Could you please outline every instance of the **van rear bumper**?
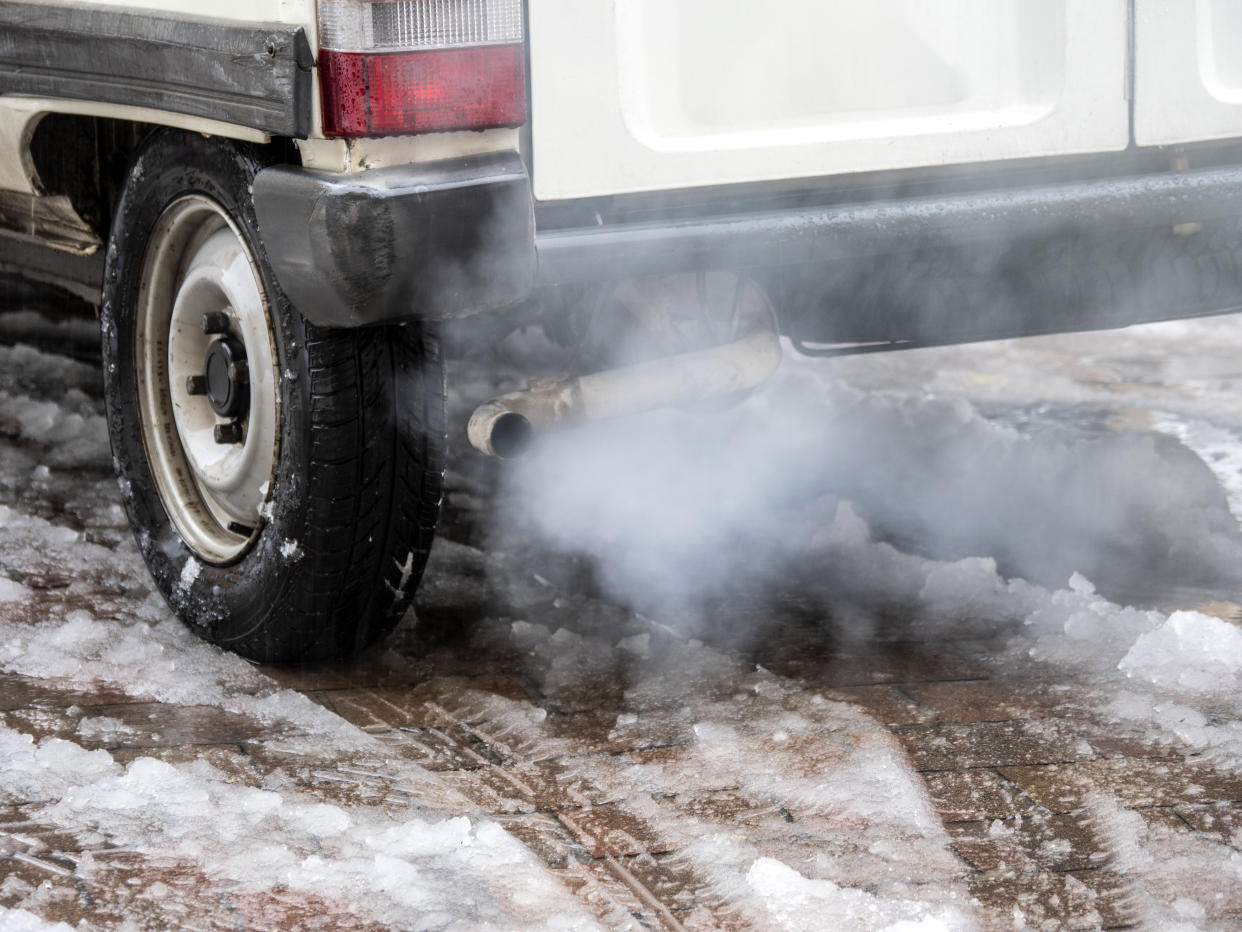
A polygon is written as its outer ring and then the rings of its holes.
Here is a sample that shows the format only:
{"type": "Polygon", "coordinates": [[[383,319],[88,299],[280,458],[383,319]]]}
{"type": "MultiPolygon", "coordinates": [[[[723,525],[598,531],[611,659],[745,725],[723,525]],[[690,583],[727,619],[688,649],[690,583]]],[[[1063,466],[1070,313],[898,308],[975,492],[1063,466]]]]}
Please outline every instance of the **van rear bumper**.
{"type": "Polygon", "coordinates": [[[1132,230],[1242,215],[1242,167],[1194,172],[1168,173],[879,202],[860,206],[825,206],[685,220],[671,223],[643,223],[541,232],[537,239],[540,283],[562,283],[611,277],[620,267],[630,274],[661,274],[712,267],[751,268],[822,263],[873,255],[919,251],[930,246],[1046,238],[1076,231],[1132,230]]]}
{"type": "Polygon", "coordinates": [[[772,292],[784,324],[808,340],[902,340],[939,341],[1102,326],[1242,307],[1242,237],[1232,235],[1242,214],[1242,167],[1162,173],[857,204],[817,206],[537,231],[529,177],[517,152],[509,152],[436,163],[338,175],[282,166],[263,170],[254,181],[255,203],[266,252],[287,295],[310,320],[326,326],[352,326],[422,318],[457,317],[514,306],[542,287],[719,268],[748,270],[772,292]],[[1146,273],[1186,261],[1212,253],[1210,282],[1194,282],[1193,292],[1143,285],[1146,273]],[[1210,227],[1208,237],[1188,224],[1210,227]]]}
{"type": "Polygon", "coordinates": [[[802,352],[839,352],[932,345],[1126,326],[1137,323],[1242,310],[1242,167],[1194,170],[849,205],[803,208],[684,220],[672,223],[621,225],[540,233],[537,238],[540,283],[549,284],[715,268],[744,269],[764,287],[779,315],[781,329],[802,352]]]}
{"type": "Polygon", "coordinates": [[[536,269],[533,204],[527,172],[515,151],[346,174],[313,171],[291,166],[273,166],[258,172],[253,185],[253,197],[264,248],[281,287],[296,307],[311,321],[322,326],[348,327],[416,319],[440,319],[499,309],[520,302],[532,292],[536,269]]]}

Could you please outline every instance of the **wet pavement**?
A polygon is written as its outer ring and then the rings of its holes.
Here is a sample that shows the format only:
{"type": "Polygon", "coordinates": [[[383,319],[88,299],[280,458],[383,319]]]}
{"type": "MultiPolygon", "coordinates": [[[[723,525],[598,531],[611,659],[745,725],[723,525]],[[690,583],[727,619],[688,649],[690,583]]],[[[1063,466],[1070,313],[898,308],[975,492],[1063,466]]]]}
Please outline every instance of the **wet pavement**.
{"type": "MultiPolygon", "coordinates": [[[[445,523],[414,612],[382,648],[351,664],[260,673],[364,732],[369,743],[339,745],[295,720],[266,719],[216,703],[161,700],[83,671],[53,675],[0,674],[0,724],[41,744],[55,738],[107,752],[121,767],[142,759],[202,766],[231,787],[275,790],[369,814],[421,812],[492,819],[526,846],[584,910],[609,928],[728,929],[810,926],[771,898],[739,894],[741,877],[758,890],[753,864],[776,864],[884,902],[917,902],[993,929],[1167,927],[1171,917],[1196,928],[1242,928],[1242,772],[1230,758],[1120,718],[1102,697],[1092,669],[1044,662],[1013,640],[1022,632],[975,623],[924,630],[901,615],[859,627],[855,607],[835,604],[812,566],[782,580],[747,578],[711,600],[707,619],[688,628],[610,598],[590,560],[535,540],[495,531],[497,466],[459,453],[450,480],[445,523]]],[[[370,929],[390,926],[355,911],[339,897],[275,885],[261,891],[221,880],[202,859],[160,856],[109,832],[72,830],[41,787],[24,798],[18,783],[0,807],[0,906],[29,909],[49,921],[182,929],[370,929]]],[[[0,571],[30,591],[21,602],[0,602],[6,624],[21,626],[86,612],[96,619],[120,619],[148,597],[137,578],[60,566],[33,551],[5,556],[0,571]]],[[[109,475],[98,464],[43,483],[4,489],[0,504],[44,520],[110,552],[129,548],[122,516],[105,508],[109,475]]],[[[1045,355],[1089,384],[1105,379],[1126,404],[1068,403],[1082,430],[1110,431],[1148,417],[1126,393],[1116,365],[1099,363],[1100,336],[1018,343],[1018,351],[1045,355]]],[[[869,390],[969,373],[985,387],[995,353],[976,347],[878,364],[846,360],[841,377],[869,390]]],[[[1217,590],[1189,588],[1140,596],[1163,608],[1201,609],[1236,624],[1242,612],[1217,590]]],[[[1033,408],[992,397],[974,403],[1009,422],[1043,423],[1033,408]]],[[[16,431],[0,431],[0,455],[47,459],[16,431]]],[[[882,920],[858,906],[860,927],[884,927],[882,920]]],[[[235,690],[262,695],[268,682],[235,690]]]]}

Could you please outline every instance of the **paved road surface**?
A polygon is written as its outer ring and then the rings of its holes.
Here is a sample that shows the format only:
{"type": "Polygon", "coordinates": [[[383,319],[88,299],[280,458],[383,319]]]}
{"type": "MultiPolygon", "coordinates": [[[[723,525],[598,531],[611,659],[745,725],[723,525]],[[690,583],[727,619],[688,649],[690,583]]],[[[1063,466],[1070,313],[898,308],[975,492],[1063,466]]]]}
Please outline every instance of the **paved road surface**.
{"type": "MultiPolygon", "coordinates": [[[[532,511],[573,505],[503,478],[497,466],[456,449],[442,533],[414,614],[384,647],[356,663],[314,670],[255,670],[194,642],[151,596],[112,490],[94,370],[9,348],[0,369],[0,707],[0,760],[12,765],[0,797],[0,905],[71,924],[200,929],[367,929],[465,921],[467,927],[598,922],[606,928],[942,928],[1242,927],[1242,776],[1235,754],[1238,693],[1198,687],[1142,660],[1125,626],[1152,633],[1173,609],[1199,610],[1236,628],[1227,567],[1237,528],[1226,527],[1232,446],[1242,433],[1242,322],[1212,321],[1137,333],[1090,335],[842,360],[805,378],[829,377],[834,431],[863,455],[869,423],[885,438],[877,482],[847,456],[825,471],[840,484],[806,490],[803,473],[773,475],[781,532],[725,527],[728,548],[651,517],[645,531],[660,559],[719,557],[728,572],[678,598],[655,576],[646,592],[641,537],[572,536],[573,522],[531,519],[532,511]],[[507,867],[448,874],[437,895],[404,906],[367,834],[365,871],[337,831],[249,811],[297,803],[365,825],[439,824],[464,815],[475,845],[495,823],[528,849],[507,867]],[[989,469],[971,478],[977,498],[943,475],[922,491],[902,486],[944,448],[989,469]],[[1006,534],[976,515],[943,533],[944,513],[917,504],[926,495],[1001,511],[1006,534]],[[1083,538],[1113,557],[1083,556],[1106,599],[1062,571],[1083,538]],[[1121,524],[1082,514],[1110,487],[1138,516],[1121,524]],[[266,832],[294,860],[239,859],[266,832]],[[1163,496],[1196,519],[1174,529],[1156,502],[1163,496]],[[313,879],[316,856],[349,883],[313,879]],[[179,826],[178,806],[209,814],[179,826]],[[984,490],[999,472],[1018,483],[984,490]]],[[[416,876],[433,879],[450,854],[429,848],[416,876]]],[[[489,375],[462,363],[454,374],[469,386],[489,375]]]]}

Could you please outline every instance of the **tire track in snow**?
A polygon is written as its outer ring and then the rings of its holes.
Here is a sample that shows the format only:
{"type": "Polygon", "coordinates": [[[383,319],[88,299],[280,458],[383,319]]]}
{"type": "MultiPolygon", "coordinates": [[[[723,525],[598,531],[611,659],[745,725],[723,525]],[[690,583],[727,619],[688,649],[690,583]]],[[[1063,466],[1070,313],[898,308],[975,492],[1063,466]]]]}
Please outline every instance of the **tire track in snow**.
{"type": "MultiPolygon", "coordinates": [[[[82,858],[56,849],[51,861],[23,848],[5,859],[16,870],[38,869],[61,878],[54,885],[77,890],[71,907],[99,917],[114,883],[169,887],[171,897],[217,902],[201,911],[205,927],[236,928],[239,903],[252,914],[244,928],[376,927],[364,918],[347,921],[355,895],[325,876],[314,861],[343,865],[344,876],[366,888],[366,859],[382,860],[395,870],[406,862],[458,878],[447,887],[433,881],[427,904],[382,894],[391,877],[373,892],[389,922],[423,914],[451,890],[476,897],[476,907],[464,907],[461,914],[511,927],[559,923],[558,895],[518,843],[476,816],[478,809],[432,774],[304,697],[284,691],[234,658],[196,641],[157,606],[118,611],[113,619],[94,616],[78,606],[92,603],[89,580],[75,579],[70,586],[39,592],[9,585],[0,626],[0,662],[39,678],[0,676],[0,737],[6,739],[4,801],[38,809],[27,828],[37,834],[86,835],[97,840],[84,849],[89,870],[80,869],[82,858]],[[236,830],[191,831],[191,843],[167,827],[178,819],[159,786],[173,795],[190,794],[206,826],[239,807],[259,805],[256,825],[301,856],[251,868],[228,849],[236,830]],[[92,754],[105,757],[101,771],[45,782],[59,755],[92,754]],[[403,826],[415,836],[447,837],[421,853],[396,836],[377,848],[367,840],[403,826]],[[453,865],[453,854],[464,844],[503,864],[512,877],[467,863],[453,865]],[[295,915],[279,904],[322,886],[330,892],[320,908],[295,915]],[[127,848],[127,875],[95,869],[116,845],[127,848]],[[128,814],[134,794],[166,821],[136,821],[128,814]],[[24,755],[34,758],[32,784],[12,778],[24,755]],[[542,889],[542,902],[528,903],[513,885],[542,889]],[[328,828],[298,823],[305,811],[319,812],[328,828]],[[294,891],[271,899],[272,883],[294,891]],[[170,872],[184,881],[172,888],[164,875],[170,872]]],[[[41,886],[16,877],[4,890],[10,905],[32,905],[41,886]]],[[[151,927],[183,926],[163,912],[151,927]]],[[[146,909],[132,897],[121,897],[119,909],[146,909]]]]}
{"type": "Polygon", "coordinates": [[[544,697],[535,705],[515,680],[508,688],[474,689],[468,679],[434,678],[408,690],[327,690],[322,695],[341,715],[437,772],[522,840],[611,924],[630,919],[654,928],[800,927],[814,911],[783,915],[781,903],[795,886],[816,911],[841,909],[842,928],[864,916],[864,925],[940,916],[958,928],[972,925],[962,868],[894,738],[861,711],[698,644],[676,639],[658,625],[645,635],[613,641],[560,630],[554,635],[522,622],[490,621],[477,630],[474,642],[494,663],[531,655],[523,685],[544,697]],[[908,882],[921,884],[918,898],[884,892],[908,882]]]}
{"type": "MultiPolygon", "coordinates": [[[[416,765],[390,758],[381,745],[336,751],[332,743],[280,723],[266,725],[215,708],[135,702],[47,708],[56,686],[42,681],[44,707],[5,714],[8,727],[0,727],[0,751],[8,775],[0,798],[22,814],[12,849],[1,858],[10,868],[0,888],[11,905],[39,905],[45,887],[22,878],[21,872],[36,868],[54,875],[72,915],[105,916],[102,904],[115,900],[120,910],[146,908],[125,892],[133,882],[151,891],[180,878],[170,893],[176,903],[218,901],[200,911],[206,928],[236,928],[241,903],[251,916],[241,927],[302,928],[373,928],[416,920],[431,922],[459,895],[474,898],[456,914],[509,927],[546,927],[559,921],[556,892],[522,848],[489,822],[472,817],[478,810],[416,765]],[[321,907],[296,916],[283,906],[299,895],[319,896],[321,907]],[[167,735],[167,720],[198,718],[201,731],[167,735]],[[77,853],[40,841],[50,836],[82,839],[77,853]],[[108,744],[112,750],[89,751],[56,733],[74,732],[83,744],[108,744]],[[381,792],[359,786],[370,773],[383,776],[381,792]],[[138,731],[153,709],[160,713],[152,731],[138,731]],[[128,873],[106,869],[118,852],[128,873]],[[359,907],[359,895],[369,902],[356,921],[349,918],[359,907]],[[231,739],[235,743],[211,746],[194,742],[231,739]]],[[[164,912],[157,922],[147,908],[144,927],[183,927],[164,912]]],[[[84,683],[63,699],[91,699],[84,683]]]]}

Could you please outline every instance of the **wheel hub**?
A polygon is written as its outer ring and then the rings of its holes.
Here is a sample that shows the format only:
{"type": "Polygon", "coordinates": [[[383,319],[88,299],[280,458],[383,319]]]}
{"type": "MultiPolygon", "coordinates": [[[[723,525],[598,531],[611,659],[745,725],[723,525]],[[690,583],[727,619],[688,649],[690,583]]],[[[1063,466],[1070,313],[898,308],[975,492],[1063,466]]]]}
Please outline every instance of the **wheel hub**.
{"type": "Polygon", "coordinates": [[[209,346],[206,354],[204,379],[207,399],[214,412],[222,418],[244,418],[249,405],[249,381],[244,344],[232,337],[226,336],[215,340],[209,346]]]}

